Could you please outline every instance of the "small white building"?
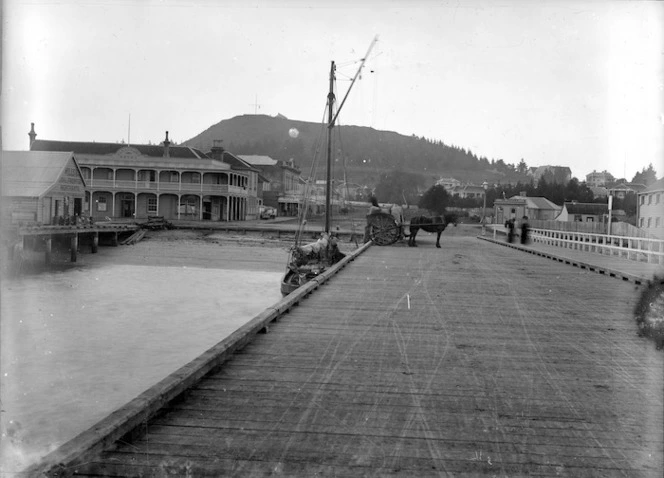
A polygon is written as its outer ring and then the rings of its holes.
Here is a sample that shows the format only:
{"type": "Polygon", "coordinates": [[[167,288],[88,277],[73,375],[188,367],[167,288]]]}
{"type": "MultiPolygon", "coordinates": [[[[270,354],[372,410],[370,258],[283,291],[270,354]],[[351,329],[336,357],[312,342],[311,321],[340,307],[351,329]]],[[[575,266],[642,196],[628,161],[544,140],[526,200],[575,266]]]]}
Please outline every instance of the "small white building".
{"type": "Polygon", "coordinates": [[[84,211],[85,181],[78,164],[72,152],[1,151],[0,166],[2,181],[2,227],[21,225],[19,223],[31,223],[47,225],[58,223],[59,219],[82,215],[84,211]]]}
{"type": "Polygon", "coordinates": [[[436,181],[435,185],[439,186],[443,186],[447,191],[450,191],[457,187],[461,185],[460,181],[454,178],[445,178],[443,177],[436,181]]]}

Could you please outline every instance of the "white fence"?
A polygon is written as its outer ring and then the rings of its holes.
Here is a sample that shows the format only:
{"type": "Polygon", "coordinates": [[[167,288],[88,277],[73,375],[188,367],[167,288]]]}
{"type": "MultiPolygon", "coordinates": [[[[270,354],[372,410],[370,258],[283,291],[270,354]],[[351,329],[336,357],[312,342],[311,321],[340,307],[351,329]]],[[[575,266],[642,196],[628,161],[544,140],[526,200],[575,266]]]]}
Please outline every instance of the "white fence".
{"type": "Polygon", "coordinates": [[[564,248],[619,257],[636,261],[658,264],[664,264],[664,240],[638,237],[631,237],[591,233],[534,228],[530,229],[530,239],[534,242],[564,248]]]}

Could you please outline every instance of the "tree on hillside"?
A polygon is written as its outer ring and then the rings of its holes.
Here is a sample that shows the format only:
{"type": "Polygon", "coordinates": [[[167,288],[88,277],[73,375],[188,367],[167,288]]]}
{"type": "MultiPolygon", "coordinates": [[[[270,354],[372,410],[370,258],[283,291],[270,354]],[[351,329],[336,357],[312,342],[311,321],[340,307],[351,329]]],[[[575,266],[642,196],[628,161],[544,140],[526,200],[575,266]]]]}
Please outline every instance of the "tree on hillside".
{"type": "Polygon", "coordinates": [[[632,183],[644,184],[644,185],[648,186],[657,181],[656,173],[653,167],[652,163],[650,163],[647,169],[643,168],[641,172],[637,172],[632,180],[632,183]]]}
{"type": "Polygon", "coordinates": [[[418,206],[421,208],[434,212],[439,215],[443,215],[444,214],[449,201],[449,195],[443,186],[438,185],[434,185],[424,193],[420,199],[418,206]]]}
{"type": "Polygon", "coordinates": [[[522,158],[517,167],[516,168],[517,172],[518,172],[521,174],[526,174],[527,170],[528,172],[528,167],[526,163],[523,158],[522,158]]]}
{"type": "Polygon", "coordinates": [[[388,202],[398,204],[403,204],[405,202],[409,204],[416,203],[418,187],[422,184],[422,177],[411,173],[407,173],[399,170],[395,170],[388,173],[381,174],[379,181],[375,188],[375,194],[380,202],[388,202]]]}

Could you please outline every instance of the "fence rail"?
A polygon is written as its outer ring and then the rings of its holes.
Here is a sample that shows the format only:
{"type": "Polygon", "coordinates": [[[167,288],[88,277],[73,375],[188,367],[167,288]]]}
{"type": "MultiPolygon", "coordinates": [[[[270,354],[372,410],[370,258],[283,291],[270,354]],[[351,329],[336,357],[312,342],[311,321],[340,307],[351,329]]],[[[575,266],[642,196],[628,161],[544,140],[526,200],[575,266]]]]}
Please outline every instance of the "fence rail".
{"type": "Polygon", "coordinates": [[[664,240],[639,237],[632,237],[591,233],[534,228],[530,228],[530,237],[533,242],[564,248],[619,257],[635,261],[657,264],[664,264],[664,240]]]}

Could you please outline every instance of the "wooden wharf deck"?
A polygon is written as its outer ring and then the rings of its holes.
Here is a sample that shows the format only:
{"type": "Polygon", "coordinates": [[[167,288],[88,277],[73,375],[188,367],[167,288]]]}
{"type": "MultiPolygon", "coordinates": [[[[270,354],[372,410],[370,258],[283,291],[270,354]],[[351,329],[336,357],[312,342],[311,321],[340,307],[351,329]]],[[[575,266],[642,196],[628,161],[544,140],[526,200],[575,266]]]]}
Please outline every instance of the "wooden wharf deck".
{"type": "Polygon", "coordinates": [[[615,277],[641,285],[651,282],[657,277],[661,279],[664,278],[664,265],[633,260],[622,257],[557,247],[544,244],[531,242],[524,246],[517,242],[507,243],[504,237],[500,239],[493,239],[487,236],[478,236],[478,238],[523,251],[560,262],[591,271],[615,277]]]}
{"type": "Polygon", "coordinates": [[[97,456],[83,458],[58,472],[87,476],[480,476],[661,477],[664,469],[664,357],[649,340],[637,337],[632,312],[639,285],[464,235],[446,230],[442,249],[433,248],[433,236],[418,237],[420,247],[372,247],[274,323],[266,334],[260,334],[155,416],[97,456]]]}

